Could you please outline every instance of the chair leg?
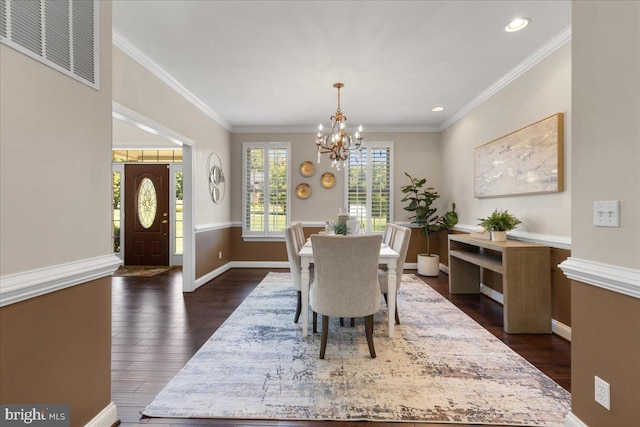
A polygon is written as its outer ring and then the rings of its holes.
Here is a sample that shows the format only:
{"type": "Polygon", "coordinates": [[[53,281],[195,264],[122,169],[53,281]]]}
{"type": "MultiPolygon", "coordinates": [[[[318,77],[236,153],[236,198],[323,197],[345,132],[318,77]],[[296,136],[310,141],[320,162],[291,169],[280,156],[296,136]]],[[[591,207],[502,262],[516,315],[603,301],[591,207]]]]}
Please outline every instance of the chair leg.
{"type": "Polygon", "coordinates": [[[369,315],[364,317],[365,329],[366,336],[369,349],[371,358],[376,358],[376,355],[373,340],[373,315],[369,315]]]}
{"type": "Polygon", "coordinates": [[[328,323],[329,317],[324,315],[322,315],[322,324],[321,345],[320,350],[319,359],[324,359],[328,335],[328,323]]]}
{"type": "Polygon", "coordinates": [[[355,326],[355,319],[352,317],[351,319],[350,326],[353,327],[355,326]]]}
{"type": "Polygon", "coordinates": [[[340,326],[344,326],[344,319],[345,318],[341,317],[339,318],[340,324],[340,326]]]}
{"type": "Polygon", "coordinates": [[[302,303],[301,296],[301,291],[297,291],[297,303],[295,316],[294,321],[294,323],[298,323],[301,312],[301,307],[302,303]]]}
{"type": "Polygon", "coordinates": [[[312,317],[313,317],[313,333],[317,333],[317,314],[314,310],[312,317]]]}

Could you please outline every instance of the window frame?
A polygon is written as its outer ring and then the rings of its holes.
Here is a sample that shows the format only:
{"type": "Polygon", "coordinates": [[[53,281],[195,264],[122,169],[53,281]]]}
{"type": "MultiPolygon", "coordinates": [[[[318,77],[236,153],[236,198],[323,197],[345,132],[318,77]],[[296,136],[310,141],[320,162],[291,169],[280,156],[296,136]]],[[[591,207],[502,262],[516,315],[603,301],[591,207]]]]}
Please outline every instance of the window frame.
{"type": "Polygon", "coordinates": [[[246,180],[247,174],[247,150],[253,148],[259,148],[265,150],[264,163],[265,176],[268,178],[265,182],[265,200],[269,199],[269,157],[267,154],[269,149],[286,149],[286,207],[285,211],[286,219],[285,226],[290,226],[291,196],[291,159],[292,155],[290,142],[279,142],[242,142],[242,149],[242,237],[244,241],[284,241],[284,230],[278,231],[269,229],[269,213],[268,209],[264,209],[264,217],[265,231],[259,231],[251,230],[247,228],[247,184],[246,180]]]}
{"type": "MultiPolygon", "coordinates": [[[[389,148],[389,215],[387,219],[387,223],[394,223],[394,201],[395,197],[394,178],[394,141],[366,141],[362,143],[362,150],[361,154],[351,153],[350,156],[357,157],[359,154],[361,158],[366,156],[367,161],[365,170],[366,182],[366,199],[367,211],[364,223],[364,233],[378,233],[378,231],[372,231],[372,219],[371,215],[372,195],[372,178],[371,180],[372,165],[370,159],[372,149],[385,148],[389,148]]],[[[344,206],[349,210],[349,185],[350,163],[348,160],[347,165],[344,169],[344,206]]]]}

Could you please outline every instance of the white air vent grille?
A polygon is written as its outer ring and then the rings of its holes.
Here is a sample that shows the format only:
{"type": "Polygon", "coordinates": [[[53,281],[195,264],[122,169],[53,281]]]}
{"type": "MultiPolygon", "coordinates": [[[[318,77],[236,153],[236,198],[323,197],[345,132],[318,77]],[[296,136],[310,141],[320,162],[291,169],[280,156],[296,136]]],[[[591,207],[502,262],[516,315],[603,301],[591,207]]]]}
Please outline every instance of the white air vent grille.
{"type": "Polygon", "coordinates": [[[0,0],[0,42],[5,44],[41,62],[94,88],[99,90],[98,68],[98,21],[97,0],[0,0]]]}

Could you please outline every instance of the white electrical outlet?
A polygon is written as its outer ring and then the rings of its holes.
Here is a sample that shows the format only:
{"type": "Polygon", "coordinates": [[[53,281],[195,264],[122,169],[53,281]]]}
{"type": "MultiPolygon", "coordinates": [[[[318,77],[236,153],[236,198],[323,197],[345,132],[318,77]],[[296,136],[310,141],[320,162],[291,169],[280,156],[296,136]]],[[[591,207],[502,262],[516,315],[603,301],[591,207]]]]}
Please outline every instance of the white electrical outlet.
{"type": "Polygon", "coordinates": [[[603,227],[619,227],[619,201],[594,201],[594,226],[603,227]]]}
{"type": "Polygon", "coordinates": [[[219,251],[219,259],[222,259],[223,257],[223,252],[221,251],[219,251]]]}
{"type": "Polygon", "coordinates": [[[595,401],[608,410],[610,410],[610,385],[606,382],[597,376],[595,376],[595,401]]]}

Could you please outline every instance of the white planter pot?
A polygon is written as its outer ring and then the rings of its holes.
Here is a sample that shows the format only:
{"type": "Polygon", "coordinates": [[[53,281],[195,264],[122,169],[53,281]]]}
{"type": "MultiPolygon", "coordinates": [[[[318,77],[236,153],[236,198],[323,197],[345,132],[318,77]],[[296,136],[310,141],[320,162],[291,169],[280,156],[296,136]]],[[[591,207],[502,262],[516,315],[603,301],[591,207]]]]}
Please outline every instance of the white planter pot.
{"type": "Polygon", "coordinates": [[[417,258],[418,260],[418,274],[424,276],[439,276],[439,256],[435,255],[429,256],[425,254],[418,254],[417,258]]]}
{"type": "Polygon", "coordinates": [[[502,242],[507,241],[507,232],[505,231],[492,231],[491,234],[491,240],[496,241],[500,241],[502,242]]]}

